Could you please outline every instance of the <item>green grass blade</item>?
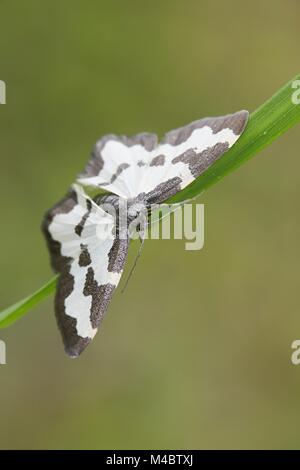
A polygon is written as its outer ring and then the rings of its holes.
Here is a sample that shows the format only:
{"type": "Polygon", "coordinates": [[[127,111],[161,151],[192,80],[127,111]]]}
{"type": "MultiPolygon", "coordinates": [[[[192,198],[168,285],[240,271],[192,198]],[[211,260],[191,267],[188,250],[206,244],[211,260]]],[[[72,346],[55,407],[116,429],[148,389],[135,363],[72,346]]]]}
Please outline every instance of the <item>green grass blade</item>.
{"type": "Polygon", "coordinates": [[[235,145],[211,167],[207,171],[201,175],[189,186],[169,200],[169,202],[180,202],[198,196],[205,190],[220,180],[229,173],[236,169],[258,153],[261,150],[273,142],[278,137],[296,124],[300,122],[300,104],[297,105],[292,102],[292,94],[296,91],[292,87],[293,82],[300,79],[299,75],[289,82],[258,109],[250,115],[246,129],[235,145]]]}
{"type": "Polygon", "coordinates": [[[55,289],[57,280],[57,276],[55,276],[43,286],[38,290],[31,295],[11,306],[1,312],[0,313],[0,328],[4,328],[10,325],[23,316],[30,310],[52,293],[55,289]]]}
{"type": "MultiPolygon", "coordinates": [[[[246,128],[243,134],[234,146],[211,167],[189,186],[169,200],[168,203],[178,203],[198,196],[205,190],[220,180],[226,175],[239,167],[255,155],[261,150],[270,144],[278,137],[296,124],[300,122],[300,105],[293,104],[292,97],[295,90],[292,86],[293,82],[300,79],[300,75],[298,75],[281,89],[258,109],[251,114],[246,128]]],[[[55,290],[57,277],[54,277],[38,291],[19,302],[1,312],[0,313],[0,328],[6,327],[13,323],[48,296],[55,290]]]]}

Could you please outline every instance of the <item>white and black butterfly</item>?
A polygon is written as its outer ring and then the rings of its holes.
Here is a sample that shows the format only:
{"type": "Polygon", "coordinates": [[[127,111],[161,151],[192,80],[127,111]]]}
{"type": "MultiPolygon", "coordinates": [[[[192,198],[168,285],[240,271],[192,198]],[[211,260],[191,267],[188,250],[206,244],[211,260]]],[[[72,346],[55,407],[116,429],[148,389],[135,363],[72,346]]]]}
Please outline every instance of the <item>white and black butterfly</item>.
{"type": "Polygon", "coordinates": [[[77,357],[92,340],[107,309],[113,293],[120,280],[127,254],[129,239],[128,234],[121,237],[114,217],[102,207],[101,203],[109,200],[112,204],[125,200],[128,206],[128,222],[139,213],[140,208],[162,203],[188,185],[209,167],[235,143],[245,128],[248,118],[248,111],[241,111],[231,115],[203,119],[167,133],[162,141],[158,143],[156,134],[143,133],[130,137],[111,135],[105,136],[96,143],[89,162],[81,175],[77,178],[77,185],[72,186],[67,195],[45,214],[43,225],[43,230],[47,240],[53,269],[59,273],[55,303],[56,316],[62,335],[66,352],[70,357],[77,357]],[[103,189],[112,195],[99,197],[92,199],[86,194],[82,186],[90,186],[103,189]]]}

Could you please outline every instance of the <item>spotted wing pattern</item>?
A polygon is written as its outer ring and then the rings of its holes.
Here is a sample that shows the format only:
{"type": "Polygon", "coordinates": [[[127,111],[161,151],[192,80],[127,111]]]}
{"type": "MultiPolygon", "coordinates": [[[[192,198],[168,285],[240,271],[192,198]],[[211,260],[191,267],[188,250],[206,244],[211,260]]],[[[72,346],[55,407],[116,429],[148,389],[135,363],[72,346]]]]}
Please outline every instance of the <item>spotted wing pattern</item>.
{"type": "Polygon", "coordinates": [[[94,336],[107,308],[114,290],[120,279],[127,254],[128,240],[119,238],[116,230],[114,217],[103,210],[88,197],[79,186],[74,186],[69,192],[66,197],[46,214],[43,224],[43,230],[47,240],[53,268],[59,274],[55,304],[56,315],[59,327],[61,331],[66,351],[69,356],[76,357],[84,350],[94,336]]]}
{"type": "Polygon", "coordinates": [[[133,198],[145,193],[150,201],[161,202],[185,187],[201,174],[232,146],[242,134],[248,119],[248,111],[241,111],[234,114],[218,117],[207,118],[196,121],[184,127],[168,132],[159,145],[156,135],[147,133],[139,134],[130,138],[123,136],[108,135],[99,140],[95,146],[91,158],[82,174],[78,178],[79,183],[101,188],[127,199],[133,198]]]}

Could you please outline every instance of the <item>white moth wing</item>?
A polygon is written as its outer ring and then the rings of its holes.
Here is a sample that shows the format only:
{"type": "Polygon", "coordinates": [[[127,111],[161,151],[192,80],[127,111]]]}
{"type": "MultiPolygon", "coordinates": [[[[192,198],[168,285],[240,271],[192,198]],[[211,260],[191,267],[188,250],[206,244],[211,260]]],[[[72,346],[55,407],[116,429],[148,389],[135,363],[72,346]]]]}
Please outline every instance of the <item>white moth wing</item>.
{"type": "Polygon", "coordinates": [[[82,352],[96,334],[98,326],[106,310],[112,294],[120,279],[127,252],[128,241],[119,239],[116,234],[114,217],[105,212],[88,197],[79,186],[74,185],[72,191],[46,215],[43,226],[44,232],[47,239],[53,267],[60,274],[58,284],[55,304],[57,321],[61,331],[66,351],[69,356],[76,357],[82,352]]]}
{"type": "Polygon", "coordinates": [[[90,161],[78,180],[81,184],[99,187],[127,199],[136,197],[142,194],[149,194],[149,200],[156,202],[161,202],[185,187],[201,174],[232,146],[238,140],[246,125],[248,118],[248,111],[241,111],[234,114],[218,117],[201,119],[181,128],[169,132],[158,146],[157,141],[157,136],[153,134],[139,134],[130,138],[123,136],[107,136],[97,142],[90,161]]]}

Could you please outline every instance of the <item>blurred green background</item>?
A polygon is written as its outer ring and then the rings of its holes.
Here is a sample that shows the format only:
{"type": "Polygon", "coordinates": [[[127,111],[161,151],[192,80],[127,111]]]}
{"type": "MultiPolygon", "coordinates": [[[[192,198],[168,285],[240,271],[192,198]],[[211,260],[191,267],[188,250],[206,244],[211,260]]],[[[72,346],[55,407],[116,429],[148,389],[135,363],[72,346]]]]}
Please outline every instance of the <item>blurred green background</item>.
{"type": "MultiPolygon", "coordinates": [[[[69,360],[64,354],[54,317],[52,297],[8,330],[0,330],[0,338],[7,343],[7,366],[0,366],[0,448],[124,448],[197,448],[299,448],[300,390],[300,368],[291,364],[291,341],[300,338],[299,287],[300,184],[299,128],[294,128],[257,157],[208,191],[200,201],[205,203],[205,248],[198,252],[184,251],[184,241],[148,241],[136,271],[125,293],[116,292],[109,312],[94,342],[78,360],[69,360]]],[[[7,83],[7,104],[0,107],[1,198],[1,308],[36,290],[52,276],[40,225],[44,211],[58,200],[83,166],[96,139],[108,132],[131,134],[146,130],[160,134],[206,115],[222,115],[244,108],[252,111],[299,71],[299,27],[300,5],[298,0],[206,1],[177,0],[127,1],[5,1],[1,1],[0,56],[0,78],[7,83]]],[[[133,245],[126,274],[137,250],[133,245]]]]}

